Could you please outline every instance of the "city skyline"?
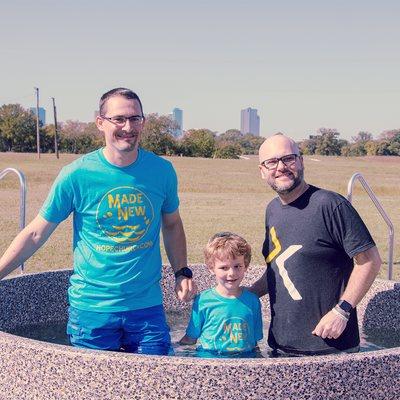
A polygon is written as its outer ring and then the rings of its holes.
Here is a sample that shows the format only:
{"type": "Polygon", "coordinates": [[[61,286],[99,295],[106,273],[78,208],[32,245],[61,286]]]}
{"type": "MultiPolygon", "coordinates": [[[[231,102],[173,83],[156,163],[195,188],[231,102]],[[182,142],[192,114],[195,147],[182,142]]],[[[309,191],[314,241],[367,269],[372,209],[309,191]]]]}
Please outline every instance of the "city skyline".
{"type": "Polygon", "coordinates": [[[244,135],[248,133],[250,133],[256,136],[260,136],[260,118],[258,115],[258,110],[250,107],[247,108],[242,110],[241,111],[241,119],[240,132],[244,135]]]}
{"type": "Polygon", "coordinates": [[[172,119],[177,125],[178,126],[176,130],[174,131],[174,135],[175,137],[179,137],[182,136],[184,130],[183,127],[183,110],[179,108],[175,107],[172,111],[171,115],[172,119]]]}
{"type": "Polygon", "coordinates": [[[185,129],[206,128],[220,133],[241,127],[239,111],[250,105],[259,111],[262,137],[279,131],[299,139],[308,137],[322,127],[337,129],[346,140],[362,131],[371,132],[375,137],[384,130],[399,128],[398,109],[400,102],[400,28],[398,21],[400,1],[384,0],[378,3],[371,0],[323,2],[307,0],[300,2],[285,0],[279,3],[266,0],[250,0],[245,6],[252,8],[251,18],[243,18],[244,7],[241,2],[204,0],[196,3],[173,0],[167,3],[155,0],[143,4],[116,0],[113,4],[100,0],[94,6],[73,0],[57,3],[57,8],[48,0],[5,2],[0,15],[0,32],[4,43],[2,50],[0,104],[18,103],[27,109],[35,103],[34,87],[40,88],[40,106],[51,111],[51,97],[56,98],[58,119],[62,121],[70,120],[93,121],[93,110],[98,108],[98,98],[110,88],[124,86],[136,91],[141,98],[145,112],[166,115],[178,104],[185,112],[185,129]]]}

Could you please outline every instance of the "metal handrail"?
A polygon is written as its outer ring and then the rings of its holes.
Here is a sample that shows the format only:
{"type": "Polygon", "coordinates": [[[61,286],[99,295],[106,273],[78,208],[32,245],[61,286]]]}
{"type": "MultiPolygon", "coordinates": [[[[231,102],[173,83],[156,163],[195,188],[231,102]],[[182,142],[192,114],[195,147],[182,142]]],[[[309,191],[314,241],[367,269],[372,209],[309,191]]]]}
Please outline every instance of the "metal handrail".
{"type": "Polygon", "coordinates": [[[361,173],[355,173],[350,179],[348,185],[347,195],[347,199],[352,203],[352,198],[353,188],[356,180],[359,180],[361,184],[367,193],[380,214],[386,223],[389,229],[388,248],[388,279],[392,281],[393,273],[393,263],[394,241],[394,229],[393,224],[374,193],[364,178],[361,173]]]}
{"type": "MultiPolygon", "coordinates": [[[[24,174],[18,170],[14,168],[7,168],[0,172],[0,180],[8,174],[8,173],[13,172],[18,176],[20,184],[20,222],[19,224],[20,230],[24,229],[25,225],[26,195],[26,182],[24,174]]],[[[24,265],[23,262],[20,266],[21,270],[21,274],[22,273],[24,269],[24,265]]]]}

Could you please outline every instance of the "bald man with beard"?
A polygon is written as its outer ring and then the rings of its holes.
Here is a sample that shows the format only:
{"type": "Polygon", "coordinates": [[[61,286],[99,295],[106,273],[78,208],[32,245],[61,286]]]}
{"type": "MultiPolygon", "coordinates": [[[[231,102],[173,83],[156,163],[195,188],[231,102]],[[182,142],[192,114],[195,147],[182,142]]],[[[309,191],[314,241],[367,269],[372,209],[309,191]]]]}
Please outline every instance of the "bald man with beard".
{"type": "Polygon", "coordinates": [[[271,322],[269,330],[268,342],[275,355],[288,354],[311,355],[358,351],[360,341],[355,307],[365,295],[379,272],[381,260],[374,241],[357,212],[347,200],[339,194],[308,184],[304,179],[304,162],[297,145],[292,139],[281,134],[277,134],[265,140],[259,149],[260,175],[278,195],[267,207],[265,221],[266,231],[263,252],[267,265],[266,273],[250,288],[260,296],[269,293],[271,309],[271,322]]]}

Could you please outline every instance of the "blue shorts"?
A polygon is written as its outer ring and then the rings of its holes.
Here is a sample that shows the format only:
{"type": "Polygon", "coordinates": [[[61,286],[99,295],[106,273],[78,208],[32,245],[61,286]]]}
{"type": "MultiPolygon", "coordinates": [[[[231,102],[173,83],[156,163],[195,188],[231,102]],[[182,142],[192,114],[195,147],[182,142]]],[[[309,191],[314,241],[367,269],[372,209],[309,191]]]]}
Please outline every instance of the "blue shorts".
{"type": "Polygon", "coordinates": [[[162,305],[152,307],[138,310],[110,313],[96,312],[80,310],[73,307],[69,307],[69,320],[67,326],[67,331],[72,345],[79,347],[101,350],[124,351],[133,353],[165,355],[169,354],[171,346],[171,342],[168,325],[166,321],[164,310],[162,305]]]}

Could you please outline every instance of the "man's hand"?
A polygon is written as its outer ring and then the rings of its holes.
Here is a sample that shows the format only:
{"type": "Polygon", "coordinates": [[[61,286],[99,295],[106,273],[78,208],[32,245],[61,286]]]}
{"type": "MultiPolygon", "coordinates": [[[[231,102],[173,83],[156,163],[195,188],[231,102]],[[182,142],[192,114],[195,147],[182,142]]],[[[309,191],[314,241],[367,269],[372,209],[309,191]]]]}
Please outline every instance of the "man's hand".
{"type": "Polygon", "coordinates": [[[337,339],[343,332],[347,324],[346,320],[332,311],[330,311],[324,315],[320,321],[311,333],[324,339],[326,338],[331,339],[337,339]]]}
{"type": "Polygon", "coordinates": [[[197,286],[193,280],[188,278],[184,276],[180,276],[176,279],[175,288],[175,292],[178,299],[182,301],[187,302],[191,301],[195,296],[197,292],[197,286]]]}

